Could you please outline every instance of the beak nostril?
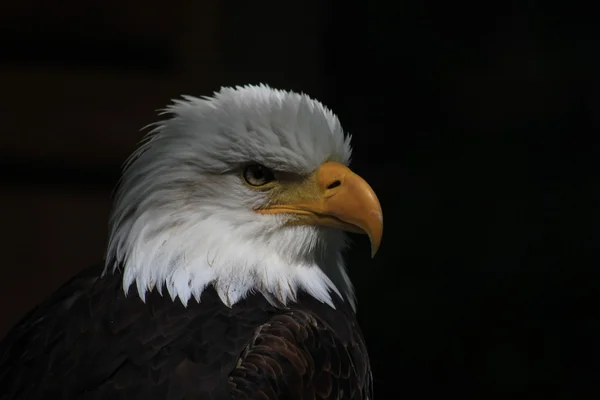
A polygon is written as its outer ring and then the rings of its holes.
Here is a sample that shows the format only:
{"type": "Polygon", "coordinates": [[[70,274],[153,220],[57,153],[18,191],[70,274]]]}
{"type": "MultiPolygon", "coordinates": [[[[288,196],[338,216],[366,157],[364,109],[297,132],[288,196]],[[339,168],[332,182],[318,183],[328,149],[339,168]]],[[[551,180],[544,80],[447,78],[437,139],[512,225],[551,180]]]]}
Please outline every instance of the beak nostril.
{"type": "Polygon", "coordinates": [[[332,189],[337,187],[341,185],[341,181],[339,180],[337,180],[327,186],[327,189],[332,189]]]}

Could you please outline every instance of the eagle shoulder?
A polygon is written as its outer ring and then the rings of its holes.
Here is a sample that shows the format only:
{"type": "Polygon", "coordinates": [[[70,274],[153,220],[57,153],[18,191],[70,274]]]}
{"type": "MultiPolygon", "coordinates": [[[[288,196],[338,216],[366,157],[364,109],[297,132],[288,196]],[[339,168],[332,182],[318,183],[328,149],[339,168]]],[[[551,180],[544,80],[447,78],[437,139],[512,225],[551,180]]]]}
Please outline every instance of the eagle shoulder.
{"type": "MultiPolygon", "coordinates": [[[[309,400],[316,399],[372,399],[372,394],[369,361],[364,342],[357,327],[347,330],[349,336],[344,339],[324,320],[309,311],[299,310],[291,310],[274,316],[265,323],[257,327],[253,338],[242,353],[235,368],[229,376],[229,382],[234,399],[261,399],[265,400],[288,399],[309,400]]],[[[347,324],[355,325],[354,321],[346,319],[347,324]]]]}

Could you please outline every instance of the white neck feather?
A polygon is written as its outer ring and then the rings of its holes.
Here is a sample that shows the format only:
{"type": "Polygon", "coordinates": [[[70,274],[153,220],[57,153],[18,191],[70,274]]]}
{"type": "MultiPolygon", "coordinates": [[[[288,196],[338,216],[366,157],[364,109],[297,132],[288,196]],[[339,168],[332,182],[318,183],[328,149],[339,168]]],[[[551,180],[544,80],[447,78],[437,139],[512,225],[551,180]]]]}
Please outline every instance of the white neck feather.
{"type": "Polygon", "coordinates": [[[284,226],[282,217],[260,215],[253,212],[236,211],[205,207],[193,211],[168,209],[152,210],[125,224],[113,236],[114,245],[113,268],[123,264],[123,287],[126,293],[132,284],[136,285],[141,298],[145,300],[145,294],[155,288],[161,293],[165,286],[173,301],[178,298],[186,307],[192,296],[199,302],[202,293],[208,285],[213,285],[224,304],[232,306],[251,292],[260,292],[270,301],[276,300],[284,305],[295,300],[298,292],[302,290],[334,308],[331,296],[332,292],[350,303],[353,308],[355,301],[352,285],[346,273],[341,254],[345,238],[344,234],[335,230],[306,226],[284,226]]]}

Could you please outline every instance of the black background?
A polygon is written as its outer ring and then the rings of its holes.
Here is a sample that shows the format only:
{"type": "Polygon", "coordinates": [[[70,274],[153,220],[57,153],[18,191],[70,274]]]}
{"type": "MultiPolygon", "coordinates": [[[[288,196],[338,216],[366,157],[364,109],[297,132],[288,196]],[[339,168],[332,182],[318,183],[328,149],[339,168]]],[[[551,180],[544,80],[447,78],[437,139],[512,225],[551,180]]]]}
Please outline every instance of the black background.
{"type": "Polygon", "coordinates": [[[574,3],[531,1],[450,2],[414,1],[196,2],[195,6],[133,1],[100,6],[69,1],[8,6],[0,14],[0,73],[5,94],[0,104],[3,124],[0,154],[5,239],[0,246],[8,261],[1,274],[3,333],[29,308],[78,270],[103,258],[110,193],[118,178],[120,165],[141,135],[138,129],[155,119],[153,112],[181,94],[208,95],[221,86],[263,82],[275,87],[306,92],[333,108],[354,140],[353,169],[369,181],[381,199],[385,220],[384,242],[374,261],[369,260],[367,239],[357,236],[346,260],[358,291],[360,320],[371,353],[377,398],[428,398],[434,395],[487,398],[512,398],[519,394],[583,399],[598,391],[598,352],[597,259],[599,186],[595,166],[599,98],[600,37],[596,14],[574,3]],[[69,97],[86,90],[88,97],[69,97]]]}

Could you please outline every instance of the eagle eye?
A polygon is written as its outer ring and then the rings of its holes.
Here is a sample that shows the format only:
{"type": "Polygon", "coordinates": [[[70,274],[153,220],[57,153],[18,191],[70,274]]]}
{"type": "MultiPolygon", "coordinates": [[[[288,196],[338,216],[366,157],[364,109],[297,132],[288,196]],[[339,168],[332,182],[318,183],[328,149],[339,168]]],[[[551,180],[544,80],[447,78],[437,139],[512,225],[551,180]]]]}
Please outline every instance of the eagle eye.
{"type": "Polygon", "coordinates": [[[246,166],[243,172],[243,177],[246,183],[252,186],[262,186],[276,179],[275,178],[273,172],[269,169],[261,165],[257,164],[252,164],[247,166],[246,166]]]}

